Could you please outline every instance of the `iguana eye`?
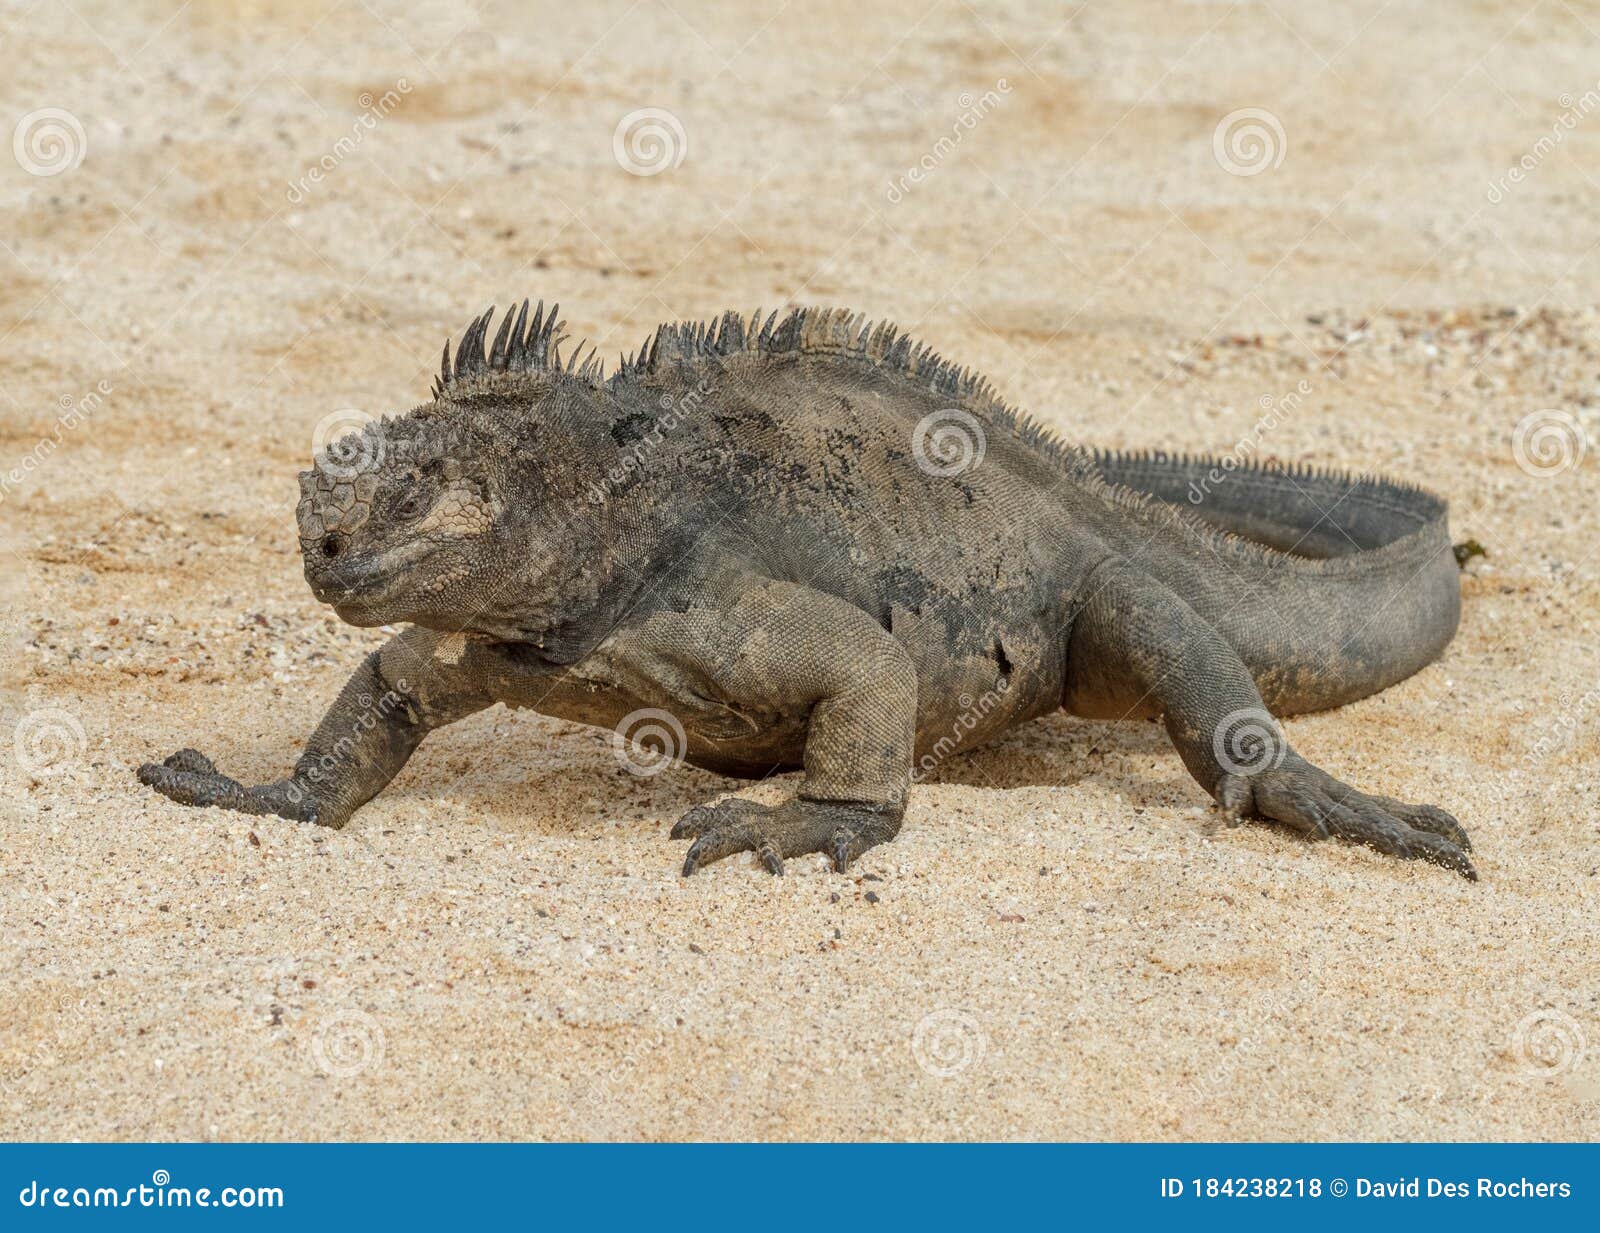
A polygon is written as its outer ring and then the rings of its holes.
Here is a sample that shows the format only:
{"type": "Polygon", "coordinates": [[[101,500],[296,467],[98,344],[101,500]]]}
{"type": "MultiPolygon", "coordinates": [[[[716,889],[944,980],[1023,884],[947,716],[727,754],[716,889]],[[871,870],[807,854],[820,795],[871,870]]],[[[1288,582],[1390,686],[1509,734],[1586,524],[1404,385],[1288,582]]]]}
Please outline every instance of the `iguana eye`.
{"type": "Polygon", "coordinates": [[[428,494],[423,487],[412,484],[400,495],[393,509],[395,517],[404,520],[414,519],[422,514],[429,507],[428,494]]]}

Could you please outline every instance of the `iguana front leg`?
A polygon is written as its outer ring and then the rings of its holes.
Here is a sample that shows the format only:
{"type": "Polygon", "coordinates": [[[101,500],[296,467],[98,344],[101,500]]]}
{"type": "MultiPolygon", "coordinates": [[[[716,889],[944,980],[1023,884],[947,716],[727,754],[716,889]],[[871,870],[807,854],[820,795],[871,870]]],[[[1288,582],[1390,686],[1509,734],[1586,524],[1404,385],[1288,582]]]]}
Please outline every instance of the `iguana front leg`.
{"type": "Polygon", "coordinates": [[[1309,838],[1338,836],[1402,858],[1429,860],[1476,880],[1467,833],[1449,813],[1431,806],[1410,804],[1357,791],[1303,759],[1289,745],[1266,708],[1246,666],[1234,648],[1176,594],[1128,562],[1107,561],[1089,577],[1089,596],[1070,633],[1064,706],[1072,713],[1101,719],[1161,713],[1169,735],[1189,770],[1232,819],[1256,815],[1288,825],[1309,838]]]}
{"type": "Polygon", "coordinates": [[[246,786],[218,772],[209,759],[192,748],[181,750],[159,763],[140,766],[139,779],[176,802],[196,806],[215,806],[249,814],[271,814],[337,828],[393,779],[428,732],[486,707],[494,701],[471,676],[440,652],[440,634],[418,628],[407,629],[363,660],[311,736],[290,777],[258,786],[246,786]]]}
{"type": "Polygon", "coordinates": [[[654,614],[632,637],[628,652],[638,670],[661,686],[693,734],[697,715],[731,710],[763,724],[779,717],[806,717],[804,776],[796,798],[774,807],[736,798],[692,810],[678,821],[671,836],[693,839],[683,866],[684,875],[733,853],[753,850],[771,873],[783,874],[785,859],[814,851],[827,854],[840,872],[866,849],[895,837],[901,823],[915,738],[917,671],[906,649],[864,611],[835,597],[800,585],[762,580],[750,584],[726,606],[654,614]]]}

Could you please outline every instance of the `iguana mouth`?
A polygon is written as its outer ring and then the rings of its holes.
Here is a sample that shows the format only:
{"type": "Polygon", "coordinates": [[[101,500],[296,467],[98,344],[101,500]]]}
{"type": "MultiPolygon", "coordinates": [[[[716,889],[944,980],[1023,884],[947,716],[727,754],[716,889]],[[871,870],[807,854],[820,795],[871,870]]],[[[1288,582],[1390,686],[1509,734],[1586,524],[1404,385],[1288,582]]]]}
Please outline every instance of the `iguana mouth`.
{"type": "Polygon", "coordinates": [[[331,604],[343,619],[350,620],[350,614],[387,606],[403,597],[407,590],[417,589],[416,568],[437,551],[440,545],[422,541],[413,541],[379,553],[354,553],[335,544],[324,544],[305,552],[305,576],[314,596],[320,602],[331,604]]]}

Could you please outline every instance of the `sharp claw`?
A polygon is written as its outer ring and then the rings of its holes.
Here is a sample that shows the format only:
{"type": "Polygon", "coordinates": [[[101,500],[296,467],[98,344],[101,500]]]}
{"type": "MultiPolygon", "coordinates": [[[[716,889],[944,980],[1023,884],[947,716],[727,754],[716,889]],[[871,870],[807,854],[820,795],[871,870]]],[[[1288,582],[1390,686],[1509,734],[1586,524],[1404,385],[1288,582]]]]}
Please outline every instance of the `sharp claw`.
{"type": "Polygon", "coordinates": [[[1448,830],[1440,832],[1442,836],[1454,844],[1464,852],[1470,852],[1472,848],[1471,840],[1464,827],[1452,817],[1446,814],[1439,821],[1448,826],[1448,830]]]}
{"type": "Polygon", "coordinates": [[[670,839],[694,839],[700,837],[714,823],[717,816],[716,806],[708,805],[700,805],[693,808],[680,817],[670,832],[670,839]]]}
{"type": "Polygon", "coordinates": [[[1470,881],[1478,881],[1478,874],[1472,862],[1460,848],[1456,847],[1433,858],[1438,864],[1454,870],[1470,881]]]}
{"type": "Polygon", "coordinates": [[[1251,791],[1248,781],[1242,776],[1229,773],[1223,775],[1219,783],[1217,793],[1217,801],[1223,815],[1225,825],[1231,828],[1241,825],[1251,804],[1251,791]]]}
{"type": "Polygon", "coordinates": [[[893,835],[898,823],[880,828],[881,819],[871,815],[858,822],[838,805],[797,800],[773,808],[735,797],[714,805],[700,806],[684,814],[672,828],[672,837],[693,839],[683,859],[682,876],[692,876],[705,866],[737,852],[753,852],[763,868],[772,876],[786,876],[785,856],[814,852],[827,856],[838,873],[846,872],[854,856],[893,835]]]}

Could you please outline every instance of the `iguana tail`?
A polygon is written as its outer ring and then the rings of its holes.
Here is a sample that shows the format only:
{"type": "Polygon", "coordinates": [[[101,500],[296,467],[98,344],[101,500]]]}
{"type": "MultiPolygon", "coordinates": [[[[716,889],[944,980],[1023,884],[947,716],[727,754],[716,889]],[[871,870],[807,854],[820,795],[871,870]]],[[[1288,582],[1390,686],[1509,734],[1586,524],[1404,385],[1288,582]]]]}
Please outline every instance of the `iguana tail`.
{"type": "Polygon", "coordinates": [[[1460,605],[1459,572],[1450,543],[1444,500],[1421,489],[1393,481],[1302,466],[1149,453],[1100,452],[1093,459],[1105,479],[1190,513],[1206,547],[1159,555],[1154,569],[1233,643],[1250,667],[1266,702],[1278,714],[1324,709],[1376,692],[1418,671],[1441,653],[1458,627],[1460,605]]]}

